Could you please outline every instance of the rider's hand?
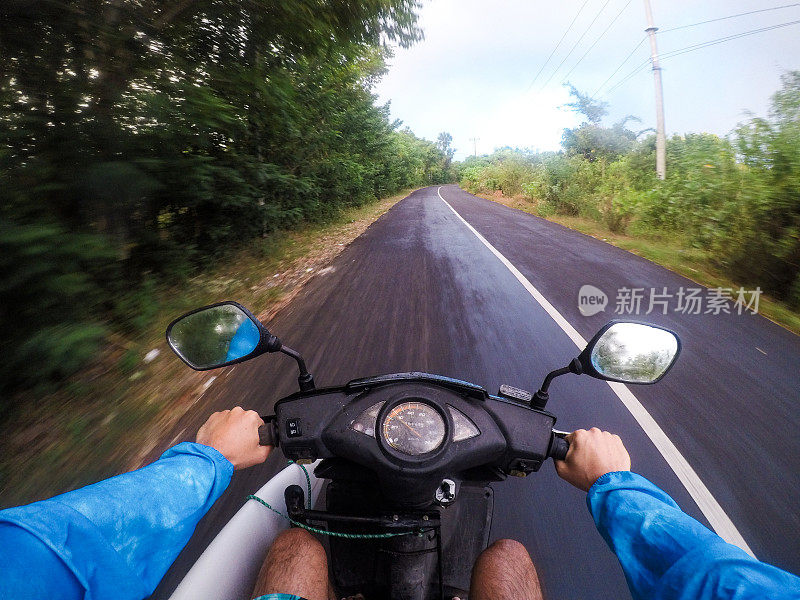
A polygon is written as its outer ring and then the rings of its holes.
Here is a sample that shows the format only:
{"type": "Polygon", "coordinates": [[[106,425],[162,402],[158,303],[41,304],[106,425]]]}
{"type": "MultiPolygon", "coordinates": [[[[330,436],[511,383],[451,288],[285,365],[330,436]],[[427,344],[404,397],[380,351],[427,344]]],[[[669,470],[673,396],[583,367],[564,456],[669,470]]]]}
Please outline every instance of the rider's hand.
{"type": "Polygon", "coordinates": [[[593,428],[588,431],[580,429],[566,436],[566,440],[570,443],[569,450],[564,461],[554,460],[555,467],[559,476],[576,487],[588,492],[590,488],[599,477],[609,472],[624,471],[630,470],[631,464],[630,457],[619,436],[593,428]]]}
{"type": "Polygon", "coordinates": [[[195,442],[215,448],[229,460],[236,470],[263,463],[269,454],[272,446],[260,446],[258,429],[264,423],[256,411],[246,411],[238,406],[230,410],[213,413],[199,430],[195,442]]]}

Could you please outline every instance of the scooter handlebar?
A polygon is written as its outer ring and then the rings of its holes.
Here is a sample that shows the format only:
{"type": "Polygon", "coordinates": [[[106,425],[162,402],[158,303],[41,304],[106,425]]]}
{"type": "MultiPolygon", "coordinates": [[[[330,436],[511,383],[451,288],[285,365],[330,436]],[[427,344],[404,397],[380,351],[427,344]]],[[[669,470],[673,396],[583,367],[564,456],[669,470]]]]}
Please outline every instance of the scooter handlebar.
{"type": "Polygon", "coordinates": [[[263,446],[270,446],[277,447],[279,444],[278,432],[274,417],[261,417],[265,422],[265,424],[259,427],[259,444],[263,446]]]}
{"type": "Polygon", "coordinates": [[[548,455],[555,460],[565,460],[567,454],[569,449],[569,442],[565,439],[557,434],[554,433],[552,437],[548,455]]]}

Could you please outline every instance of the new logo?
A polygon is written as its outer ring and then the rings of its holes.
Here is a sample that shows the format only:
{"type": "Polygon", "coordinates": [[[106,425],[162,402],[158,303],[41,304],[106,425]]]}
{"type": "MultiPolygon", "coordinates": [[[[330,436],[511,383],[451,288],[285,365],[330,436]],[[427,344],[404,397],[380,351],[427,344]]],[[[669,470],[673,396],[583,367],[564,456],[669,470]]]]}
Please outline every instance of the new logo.
{"type": "Polygon", "coordinates": [[[580,289],[578,295],[578,306],[580,313],[584,316],[592,316],[604,310],[608,303],[608,297],[603,291],[591,285],[583,285],[580,289]]]}

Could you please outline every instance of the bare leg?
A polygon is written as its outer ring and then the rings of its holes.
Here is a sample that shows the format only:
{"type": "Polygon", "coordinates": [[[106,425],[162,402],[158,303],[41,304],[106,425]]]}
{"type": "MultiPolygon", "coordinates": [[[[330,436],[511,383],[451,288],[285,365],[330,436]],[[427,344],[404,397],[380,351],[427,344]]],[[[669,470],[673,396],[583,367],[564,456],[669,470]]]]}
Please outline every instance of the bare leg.
{"type": "Polygon", "coordinates": [[[524,546],[518,542],[508,539],[500,539],[480,554],[473,568],[471,581],[470,600],[543,600],[542,594],[536,570],[530,557],[524,546]]]}
{"type": "Polygon", "coordinates": [[[296,595],[311,600],[336,600],[328,578],[327,558],[323,546],[309,532],[299,528],[292,528],[281,533],[272,544],[258,577],[254,592],[254,597],[272,593],[283,593],[296,595]]]}

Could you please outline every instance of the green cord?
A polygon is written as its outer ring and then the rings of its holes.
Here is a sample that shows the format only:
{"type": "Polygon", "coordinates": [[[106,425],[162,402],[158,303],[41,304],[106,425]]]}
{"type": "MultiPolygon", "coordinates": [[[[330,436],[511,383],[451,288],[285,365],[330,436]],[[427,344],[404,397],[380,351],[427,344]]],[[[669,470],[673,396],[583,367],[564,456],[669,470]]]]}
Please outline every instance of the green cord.
{"type": "Polygon", "coordinates": [[[293,464],[297,464],[303,471],[305,475],[307,486],[307,509],[311,509],[312,505],[312,494],[310,478],[309,474],[307,470],[303,464],[296,463],[292,460],[288,460],[289,465],[293,464]]]}
{"type": "MultiPolygon", "coordinates": [[[[417,532],[413,531],[394,533],[370,534],[351,534],[339,532],[333,532],[312,527],[298,522],[285,515],[271,506],[265,501],[259,497],[253,494],[246,496],[248,500],[253,499],[275,513],[289,521],[292,525],[318,534],[349,539],[385,539],[402,536],[416,534],[422,535],[423,531],[417,532]]],[[[311,510],[311,486],[310,477],[304,465],[298,464],[306,476],[307,490],[307,508],[311,510]]],[[[289,464],[297,464],[292,461],[290,459],[289,464]]]]}

